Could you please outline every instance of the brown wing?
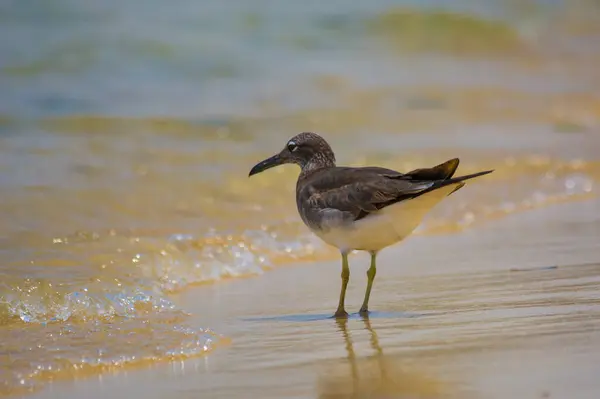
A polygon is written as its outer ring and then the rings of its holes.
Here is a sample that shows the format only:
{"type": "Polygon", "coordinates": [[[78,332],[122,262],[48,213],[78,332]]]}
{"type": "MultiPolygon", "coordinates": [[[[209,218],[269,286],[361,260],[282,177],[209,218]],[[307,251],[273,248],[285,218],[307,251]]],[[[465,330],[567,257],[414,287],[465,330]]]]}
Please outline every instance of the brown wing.
{"type": "Polygon", "coordinates": [[[318,174],[305,182],[298,196],[298,205],[303,208],[303,213],[311,220],[319,220],[325,216],[345,221],[357,220],[383,207],[390,202],[396,202],[404,198],[411,197],[433,186],[434,182],[428,181],[412,181],[399,178],[401,174],[397,173],[392,177],[387,177],[389,170],[383,175],[372,168],[334,168],[318,174]]]}
{"type": "Polygon", "coordinates": [[[353,221],[361,219],[373,212],[395,203],[418,196],[436,187],[441,186],[453,176],[459,164],[459,159],[452,159],[434,167],[417,169],[405,174],[389,169],[378,167],[364,167],[360,168],[338,167],[314,175],[305,182],[302,189],[298,194],[298,206],[303,208],[305,215],[313,214],[312,220],[320,220],[317,214],[349,221],[353,221]]]}

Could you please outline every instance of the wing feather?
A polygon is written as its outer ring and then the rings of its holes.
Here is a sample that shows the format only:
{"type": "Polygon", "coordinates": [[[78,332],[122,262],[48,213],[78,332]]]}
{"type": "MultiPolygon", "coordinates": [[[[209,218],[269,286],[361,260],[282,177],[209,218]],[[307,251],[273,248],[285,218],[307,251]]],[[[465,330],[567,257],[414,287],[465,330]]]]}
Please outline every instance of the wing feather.
{"type": "Polygon", "coordinates": [[[454,158],[433,167],[417,169],[407,173],[403,173],[380,167],[364,167],[360,168],[346,167],[335,167],[314,173],[298,181],[297,200],[297,205],[304,222],[310,226],[321,228],[326,225],[331,225],[349,223],[364,218],[370,213],[375,212],[390,205],[419,196],[429,191],[451,184],[459,184],[453,192],[462,187],[462,181],[492,172],[486,171],[464,176],[453,178],[459,164],[459,158],[454,158]]]}
{"type": "Polygon", "coordinates": [[[431,181],[413,181],[399,178],[403,174],[381,168],[336,168],[335,173],[324,174],[308,181],[304,185],[298,196],[298,206],[303,208],[303,213],[306,217],[305,221],[323,220],[326,213],[328,222],[342,223],[356,220],[380,209],[390,202],[396,202],[404,198],[409,198],[428,189],[435,184],[431,181]]]}

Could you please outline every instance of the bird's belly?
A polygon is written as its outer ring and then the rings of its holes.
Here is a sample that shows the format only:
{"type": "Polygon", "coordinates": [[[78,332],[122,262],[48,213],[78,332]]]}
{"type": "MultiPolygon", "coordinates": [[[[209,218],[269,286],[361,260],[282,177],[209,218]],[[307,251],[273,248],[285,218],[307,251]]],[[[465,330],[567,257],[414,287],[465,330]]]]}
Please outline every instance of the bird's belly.
{"type": "Polygon", "coordinates": [[[315,234],[328,244],[334,246],[343,251],[358,250],[377,251],[401,241],[411,234],[419,225],[428,212],[454,189],[456,185],[451,185],[428,193],[414,199],[403,201],[385,208],[349,225],[336,227],[325,231],[315,231],[315,234]]]}
{"type": "Polygon", "coordinates": [[[327,231],[315,231],[316,235],[328,244],[338,248],[343,251],[358,250],[377,251],[400,241],[408,234],[404,235],[399,234],[385,215],[372,216],[372,219],[365,223],[356,222],[351,226],[334,228],[327,231]]]}

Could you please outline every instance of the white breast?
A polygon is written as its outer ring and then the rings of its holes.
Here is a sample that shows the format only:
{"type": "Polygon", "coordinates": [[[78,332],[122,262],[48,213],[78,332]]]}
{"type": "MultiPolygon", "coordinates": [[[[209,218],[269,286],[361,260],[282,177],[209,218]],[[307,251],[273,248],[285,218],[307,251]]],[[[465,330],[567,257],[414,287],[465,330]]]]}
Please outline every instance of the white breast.
{"type": "Polygon", "coordinates": [[[429,211],[456,188],[457,184],[453,184],[433,191],[410,200],[405,200],[370,214],[366,217],[348,226],[332,228],[326,231],[314,231],[315,234],[328,244],[338,248],[342,251],[358,250],[377,251],[403,240],[415,230],[429,211]]]}

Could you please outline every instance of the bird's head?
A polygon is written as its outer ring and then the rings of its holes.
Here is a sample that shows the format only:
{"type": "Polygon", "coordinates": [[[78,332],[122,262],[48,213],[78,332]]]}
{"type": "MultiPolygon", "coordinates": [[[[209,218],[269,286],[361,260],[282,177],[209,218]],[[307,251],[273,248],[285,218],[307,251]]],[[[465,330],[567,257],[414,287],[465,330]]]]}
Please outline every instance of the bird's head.
{"type": "Polygon", "coordinates": [[[300,166],[304,170],[335,166],[335,156],[330,146],[325,139],[315,133],[309,132],[303,132],[289,139],[283,149],[278,153],[256,164],[250,171],[249,176],[255,175],[273,167],[284,164],[295,164],[300,166]]]}

